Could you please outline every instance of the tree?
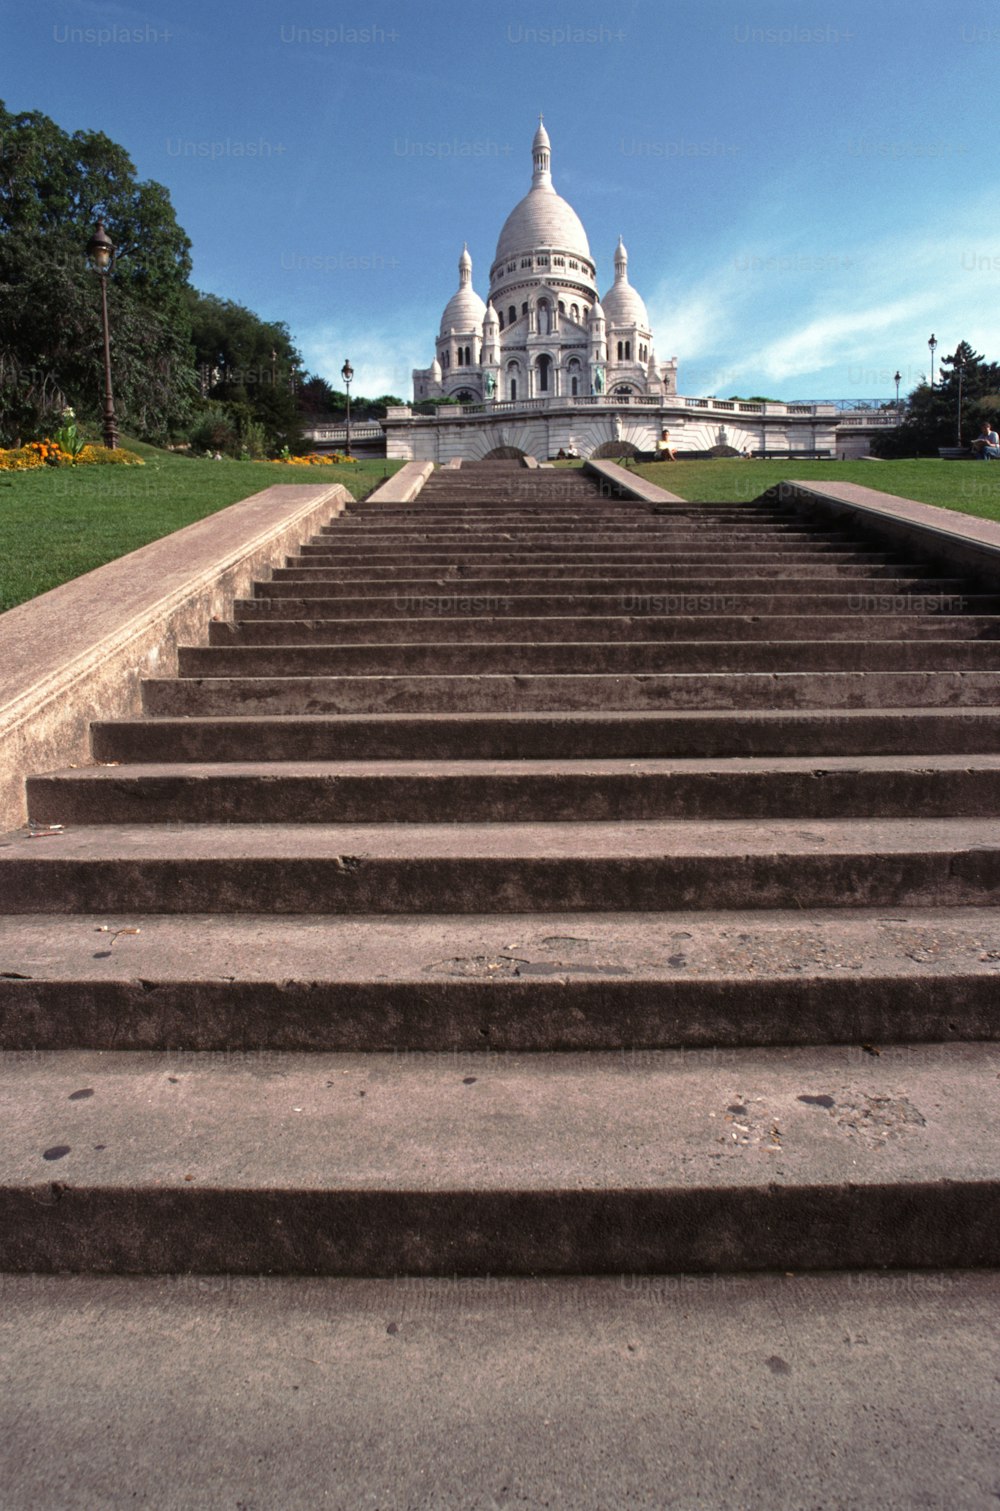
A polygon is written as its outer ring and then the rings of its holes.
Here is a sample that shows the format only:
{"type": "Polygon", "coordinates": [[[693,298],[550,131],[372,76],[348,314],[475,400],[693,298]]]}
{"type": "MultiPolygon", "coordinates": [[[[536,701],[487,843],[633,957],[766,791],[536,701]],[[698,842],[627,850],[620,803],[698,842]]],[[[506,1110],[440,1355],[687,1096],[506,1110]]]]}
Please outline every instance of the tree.
{"type": "Polygon", "coordinates": [[[1000,411],[1000,365],[987,361],[963,339],[951,355],[941,359],[942,377],[938,384],[922,383],[909,395],[900,425],[872,439],[871,448],[874,455],[887,458],[937,454],[938,448],[956,445],[959,426],[959,371],[961,367],[961,435],[966,446],[979,429],[983,418],[995,419],[1000,411]]]}
{"type": "Polygon", "coordinates": [[[40,112],[11,115],[0,101],[0,343],[5,377],[0,378],[0,440],[19,440],[22,428],[43,420],[49,407],[69,401],[81,416],[96,418],[101,408],[103,354],[97,279],[87,266],[85,249],[97,219],[102,218],[117,253],[108,284],[116,406],[122,427],[156,440],[176,430],[190,412],[195,395],[185,291],[190,270],[190,242],[176,221],[167,190],[155,182],[140,183],[126,151],[100,132],[78,131],[70,135],[40,112]]]}
{"type": "Polygon", "coordinates": [[[283,322],[266,322],[252,311],[232,301],[189,289],[187,294],[190,323],[202,401],[225,409],[231,416],[239,442],[235,450],[254,450],[248,439],[263,434],[265,448],[275,452],[286,446],[293,451],[302,450],[302,408],[296,393],[304,376],[300,357],[283,322]]]}

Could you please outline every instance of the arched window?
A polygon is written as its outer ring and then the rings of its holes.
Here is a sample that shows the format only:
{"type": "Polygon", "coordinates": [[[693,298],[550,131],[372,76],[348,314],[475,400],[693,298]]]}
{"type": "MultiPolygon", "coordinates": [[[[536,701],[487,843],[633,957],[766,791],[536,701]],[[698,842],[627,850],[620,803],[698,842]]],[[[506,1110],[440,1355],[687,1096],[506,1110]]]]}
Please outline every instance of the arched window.
{"type": "Polygon", "coordinates": [[[528,313],[528,304],[526,301],[522,303],[521,312],[522,316],[526,316],[528,313]]]}
{"type": "Polygon", "coordinates": [[[618,341],[617,346],[617,359],[619,362],[623,360],[623,343],[620,341],[618,341]]]}
{"type": "Polygon", "coordinates": [[[571,396],[576,397],[578,394],[578,385],[579,381],[577,376],[571,376],[571,396]]]}
{"type": "Polygon", "coordinates": [[[517,378],[512,376],[509,380],[509,399],[512,401],[516,401],[517,397],[517,378]]]}
{"type": "Polygon", "coordinates": [[[498,313],[498,319],[499,329],[502,331],[504,328],[504,315],[502,311],[498,313]]]}
{"type": "Polygon", "coordinates": [[[559,311],[562,315],[566,313],[565,304],[563,300],[558,300],[558,307],[559,311]]]}
{"type": "Polygon", "coordinates": [[[549,393],[551,358],[544,354],[538,357],[536,366],[537,380],[537,392],[542,393],[549,393]]]}
{"type": "Polygon", "coordinates": [[[517,313],[515,305],[510,305],[508,312],[508,323],[512,325],[517,321],[517,313]]]}
{"type": "Polygon", "coordinates": [[[574,322],[579,322],[579,307],[574,303],[571,307],[571,317],[574,322]]]}
{"type": "Polygon", "coordinates": [[[631,345],[630,341],[626,341],[625,346],[625,361],[631,361],[631,345]]]}

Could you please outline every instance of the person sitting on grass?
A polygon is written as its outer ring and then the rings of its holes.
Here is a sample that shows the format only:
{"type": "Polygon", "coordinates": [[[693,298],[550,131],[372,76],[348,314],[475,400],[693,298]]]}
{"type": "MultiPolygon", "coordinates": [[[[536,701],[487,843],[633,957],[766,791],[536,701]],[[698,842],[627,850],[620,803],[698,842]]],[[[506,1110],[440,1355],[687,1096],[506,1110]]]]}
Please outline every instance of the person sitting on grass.
{"type": "Polygon", "coordinates": [[[1000,459],[1000,437],[989,421],[983,420],[981,428],[981,434],[972,443],[972,452],[981,460],[1000,459]]]}
{"type": "Polygon", "coordinates": [[[669,438],[669,430],[664,427],[661,437],[656,446],[657,460],[663,460],[676,461],[677,457],[676,450],[671,446],[669,438]]]}

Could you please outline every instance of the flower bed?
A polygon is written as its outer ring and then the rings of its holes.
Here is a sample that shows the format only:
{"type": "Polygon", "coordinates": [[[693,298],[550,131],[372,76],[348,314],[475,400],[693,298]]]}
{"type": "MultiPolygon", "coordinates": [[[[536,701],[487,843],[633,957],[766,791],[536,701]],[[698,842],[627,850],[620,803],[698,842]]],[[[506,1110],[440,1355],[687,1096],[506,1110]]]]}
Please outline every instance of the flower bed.
{"type": "Polygon", "coordinates": [[[122,448],[110,449],[103,446],[86,445],[74,453],[63,450],[58,442],[50,439],[31,442],[17,449],[0,450],[0,471],[28,471],[46,466],[59,467],[108,464],[134,466],[145,466],[143,459],[134,453],[122,448]]]}
{"type": "Polygon", "coordinates": [[[275,459],[277,463],[285,465],[304,466],[347,464],[355,464],[356,458],[341,453],[336,452],[327,454],[311,453],[303,455],[283,455],[275,459]]]}

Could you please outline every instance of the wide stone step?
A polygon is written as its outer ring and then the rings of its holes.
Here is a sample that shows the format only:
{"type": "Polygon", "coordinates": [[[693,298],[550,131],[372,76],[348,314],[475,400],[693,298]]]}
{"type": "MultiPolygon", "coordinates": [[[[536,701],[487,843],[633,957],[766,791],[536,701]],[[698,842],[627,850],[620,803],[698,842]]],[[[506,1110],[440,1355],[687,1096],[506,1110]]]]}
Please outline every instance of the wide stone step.
{"type": "MultiPolygon", "coordinates": [[[[492,562],[453,560],[444,569],[447,574],[465,579],[494,579],[513,582],[560,579],[570,575],[578,579],[599,582],[613,578],[631,582],[638,577],[634,564],[608,567],[594,564],[578,570],[557,561],[530,562],[502,577],[492,562]]],[[[793,563],[779,562],[783,572],[794,572],[796,577],[865,579],[926,578],[930,575],[926,564],[920,564],[861,559],[848,560],[823,554],[816,558],[806,557],[793,563]]],[[[369,566],[363,561],[344,566],[339,554],[323,543],[303,546],[297,554],[286,558],[286,567],[325,567],[335,574],[334,580],[388,579],[436,580],[442,572],[432,564],[419,563],[408,566],[369,566]]],[[[770,560],[751,568],[741,556],[723,561],[711,553],[696,559],[674,557],[657,565],[656,578],[667,582],[679,576],[711,574],[716,580],[762,575],[774,569],[770,560]]]]}
{"type": "Polygon", "coordinates": [[[167,1054],[67,1052],[2,1056],[0,1086],[7,1130],[0,1156],[0,1264],[7,1270],[399,1275],[665,1272],[896,1266],[974,1266],[1000,1263],[1000,1124],[993,1112],[1000,1046],[977,1044],[893,1050],[862,1058],[846,1047],[742,1050],[720,1061],[712,1050],[650,1051],[631,1063],[599,1053],[483,1056],[470,1071],[450,1057],[270,1054],[243,1063],[228,1055],[175,1059],[167,1054]]]}
{"type": "Polygon", "coordinates": [[[154,717],[226,715],[442,712],[511,712],[754,709],[826,709],[906,707],[914,706],[964,708],[995,706],[1000,702],[1000,671],[927,671],[903,672],[754,672],[602,674],[578,675],[556,673],[455,675],[232,677],[147,679],[142,682],[143,709],[154,717]]]}
{"type": "Polygon", "coordinates": [[[118,765],[76,769],[29,777],[27,787],[30,818],[48,824],[113,824],[118,822],[381,823],[580,821],[631,819],[910,817],[1000,816],[1000,756],[915,757],[760,758],[745,760],[524,761],[350,762],[266,762],[118,765]]]}
{"type": "Polygon", "coordinates": [[[268,716],[163,717],[93,722],[92,737],[95,760],[110,762],[245,761],[417,759],[517,759],[782,756],[994,754],[1000,747],[1000,710],[987,706],[958,708],[899,707],[895,709],[658,711],[268,716]]]}
{"type": "Polygon", "coordinates": [[[427,1053],[438,1057],[583,1050],[619,1051],[626,1069],[644,1049],[850,1043],[859,1062],[888,1044],[998,1039],[996,1003],[1000,968],[1000,913],[997,909],[779,911],[356,917],[114,914],[30,915],[0,919],[0,946],[7,969],[0,976],[0,1049],[227,1050],[236,1055],[267,1050],[427,1053]]]}
{"type": "MultiPolygon", "coordinates": [[[[840,565],[884,565],[899,571],[899,557],[891,553],[856,549],[850,547],[815,550],[793,547],[777,550],[766,548],[733,549],[723,540],[718,545],[694,543],[638,553],[640,566],[647,562],[653,563],[656,571],[719,566],[741,569],[771,566],[775,569],[790,570],[800,564],[834,569],[840,565]]],[[[383,570],[397,571],[402,567],[412,566],[424,570],[433,569],[437,564],[455,570],[496,569],[498,564],[520,571],[535,566],[548,570],[578,566],[597,570],[599,574],[607,569],[635,567],[636,553],[609,549],[583,556],[579,560],[564,552],[541,558],[529,550],[518,552],[488,551],[477,556],[463,551],[435,553],[418,560],[402,554],[398,560],[381,561],[372,558],[386,553],[361,552],[347,553],[336,550],[331,542],[315,541],[347,568],[356,569],[370,565],[383,570]]],[[[917,573],[925,575],[927,567],[917,566],[917,573]]]]}
{"type": "Polygon", "coordinates": [[[500,560],[514,564],[548,556],[566,562],[673,559],[685,552],[690,555],[698,551],[713,555],[717,543],[723,559],[741,560],[745,552],[756,558],[784,561],[789,555],[816,555],[842,552],[846,548],[837,542],[807,542],[756,537],[741,543],[728,534],[717,542],[700,537],[687,536],[673,540],[658,536],[647,541],[607,537],[580,537],[527,543],[517,539],[491,541],[478,538],[465,542],[395,542],[390,538],[377,542],[341,541],[331,536],[337,555],[349,564],[352,560],[390,563],[426,560],[500,560]]]}
{"type": "Polygon", "coordinates": [[[784,570],[776,580],[770,569],[724,577],[701,569],[649,578],[636,578],[635,574],[581,576],[555,571],[546,578],[526,581],[518,574],[468,579],[461,573],[450,575],[426,571],[421,578],[400,571],[391,579],[344,578],[339,568],[306,562],[274,569],[273,577],[265,584],[297,582],[326,583],[351,596],[384,596],[390,586],[395,595],[419,596],[439,597],[441,588],[468,596],[471,590],[480,593],[490,591],[518,598],[528,591],[605,595],[614,588],[642,609],[645,600],[673,594],[696,594],[718,599],[721,590],[733,594],[754,594],[780,587],[782,593],[838,594],[848,593],[861,604],[870,599],[884,606],[886,598],[949,597],[954,610],[962,605],[961,595],[967,584],[963,579],[911,574],[879,577],[784,570]]]}
{"type": "Polygon", "coordinates": [[[627,911],[793,907],[996,906],[1000,901],[1000,818],[979,819],[634,821],[600,823],[384,824],[142,824],[71,826],[53,835],[17,834],[0,851],[0,910],[8,914],[94,912],[335,914],[444,912],[627,911]]]}
{"type": "Polygon", "coordinates": [[[179,647],[178,668],[180,677],[301,677],[337,675],[379,676],[509,674],[600,674],[680,672],[798,672],[1000,670],[1000,641],[913,640],[757,641],[751,643],[691,640],[602,642],[591,636],[586,640],[534,644],[530,642],[450,644],[433,640],[433,627],[424,627],[422,642],[401,645],[331,644],[280,646],[179,647]]]}
{"type": "Polygon", "coordinates": [[[846,615],[819,617],[809,615],[688,617],[684,614],[494,618],[456,612],[457,603],[446,595],[438,595],[447,611],[434,616],[432,631],[427,617],[408,619],[287,619],[280,614],[240,616],[236,622],[214,621],[209,624],[209,645],[409,644],[432,632],[437,643],[566,642],[587,638],[610,643],[629,641],[734,641],[749,642],[826,640],[977,641],[994,644],[1000,637],[1000,618],[966,615],[846,615]]]}
{"type": "Polygon", "coordinates": [[[460,549],[464,546],[514,542],[528,546],[563,544],[621,542],[631,545],[664,542],[728,540],[732,544],[785,543],[791,541],[806,546],[816,541],[846,541],[847,537],[838,533],[765,525],[737,528],[720,526],[715,529],[685,530],[637,521],[622,524],[592,521],[568,523],[557,529],[551,523],[455,527],[414,526],[409,528],[354,525],[338,521],[321,532],[322,539],[354,548],[369,546],[373,548],[388,542],[402,549],[408,546],[438,545],[460,549]]]}
{"type": "Polygon", "coordinates": [[[388,582],[376,592],[358,595],[352,585],[329,584],[322,581],[276,581],[256,585],[256,599],[235,599],[234,612],[239,616],[277,613],[279,617],[341,618],[412,617],[423,614],[464,613],[478,616],[504,614],[523,616],[556,615],[680,614],[713,616],[813,614],[885,615],[948,614],[997,615],[1000,611],[1000,595],[965,594],[854,592],[848,582],[830,593],[817,593],[807,582],[792,590],[733,592],[722,582],[711,592],[677,592],[637,594],[626,589],[604,592],[484,592],[449,583],[436,593],[393,592],[388,582]]]}

